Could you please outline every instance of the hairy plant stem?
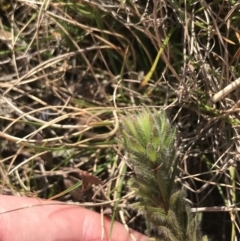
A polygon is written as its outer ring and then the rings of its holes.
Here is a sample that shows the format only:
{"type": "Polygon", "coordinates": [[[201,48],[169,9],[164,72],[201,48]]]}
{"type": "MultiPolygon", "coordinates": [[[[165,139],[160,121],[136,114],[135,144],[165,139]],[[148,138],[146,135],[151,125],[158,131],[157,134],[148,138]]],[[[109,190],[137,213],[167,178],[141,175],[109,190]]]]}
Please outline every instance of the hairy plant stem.
{"type": "Polygon", "coordinates": [[[132,205],[141,213],[144,214],[148,221],[151,229],[155,231],[156,235],[155,240],[168,241],[206,241],[209,239],[205,236],[202,236],[200,230],[198,222],[194,215],[190,213],[190,208],[185,199],[185,190],[178,185],[175,181],[178,172],[176,154],[176,148],[174,144],[176,133],[176,129],[171,126],[164,110],[158,111],[154,109],[152,110],[146,107],[143,107],[134,113],[126,113],[126,117],[122,115],[120,133],[118,140],[130,155],[130,157],[128,161],[135,173],[130,182],[131,187],[140,198],[139,202],[132,205]]]}

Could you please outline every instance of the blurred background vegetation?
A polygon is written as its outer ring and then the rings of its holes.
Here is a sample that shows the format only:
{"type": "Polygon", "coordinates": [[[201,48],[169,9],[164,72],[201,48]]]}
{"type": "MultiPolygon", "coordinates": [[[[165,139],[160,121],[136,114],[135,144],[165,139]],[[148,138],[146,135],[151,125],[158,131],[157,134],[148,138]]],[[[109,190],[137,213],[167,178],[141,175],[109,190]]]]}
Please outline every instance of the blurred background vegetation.
{"type": "Polygon", "coordinates": [[[239,191],[239,114],[239,88],[240,24],[239,1],[219,1],[131,0],[120,1],[84,0],[46,0],[38,1],[16,0],[0,0],[0,92],[1,156],[0,169],[1,179],[0,188],[2,194],[39,197],[84,204],[88,207],[123,223],[143,233],[147,231],[148,223],[143,217],[127,207],[136,201],[136,197],[128,188],[128,180],[132,173],[123,160],[128,154],[116,145],[115,139],[119,125],[119,113],[143,105],[166,109],[169,118],[178,131],[177,145],[180,173],[177,181],[186,188],[192,211],[197,213],[202,225],[202,231],[213,240],[234,241],[240,238],[240,219],[238,213],[239,191]],[[227,85],[231,90],[221,92],[227,85]]]}

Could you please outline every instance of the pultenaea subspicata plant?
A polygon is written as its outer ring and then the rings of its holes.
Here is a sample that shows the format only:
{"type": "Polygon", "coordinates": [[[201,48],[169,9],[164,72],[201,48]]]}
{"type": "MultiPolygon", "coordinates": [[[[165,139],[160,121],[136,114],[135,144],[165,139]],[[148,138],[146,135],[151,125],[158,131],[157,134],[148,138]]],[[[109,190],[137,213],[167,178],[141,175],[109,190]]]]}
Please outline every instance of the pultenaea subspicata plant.
{"type": "Polygon", "coordinates": [[[131,188],[135,191],[140,201],[132,206],[137,209],[140,213],[144,214],[152,230],[156,233],[156,237],[152,240],[167,241],[208,241],[207,237],[201,235],[199,224],[195,216],[190,213],[190,208],[185,199],[185,190],[176,183],[175,180],[178,173],[176,153],[176,147],[174,147],[174,143],[176,135],[176,129],[172,127],[163,109],[159,112],[155,109],[151,109],[143,107],[134,113],[127,112],[121,119],[121,126],[118,141],[129,154],[128,164],[132,167],[135,175],[131,179],[130,184],[131,188]]]}

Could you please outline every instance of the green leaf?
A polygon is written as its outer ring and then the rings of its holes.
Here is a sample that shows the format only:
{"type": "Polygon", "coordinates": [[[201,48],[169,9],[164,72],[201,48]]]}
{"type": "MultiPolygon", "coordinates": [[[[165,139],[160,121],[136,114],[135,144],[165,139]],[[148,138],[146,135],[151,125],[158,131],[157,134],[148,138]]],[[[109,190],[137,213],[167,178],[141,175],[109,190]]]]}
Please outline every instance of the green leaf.
{"type": "Polygon", "coordinates": [[[139,152],[140,153],[146,154],[146,149],[135,139],[133,137],[129,136],[128,139],[128,146],[129,144],[128,148],[129,150],[137,153],[139,152]]]}
{"type": "Polygon", "coordinates": [[[151,143],[149,143],[147,144],[147,148],[146,152],[148,157],[151,161],[155,163],[157,159],[157,154],[158,154],[151,143]]]}

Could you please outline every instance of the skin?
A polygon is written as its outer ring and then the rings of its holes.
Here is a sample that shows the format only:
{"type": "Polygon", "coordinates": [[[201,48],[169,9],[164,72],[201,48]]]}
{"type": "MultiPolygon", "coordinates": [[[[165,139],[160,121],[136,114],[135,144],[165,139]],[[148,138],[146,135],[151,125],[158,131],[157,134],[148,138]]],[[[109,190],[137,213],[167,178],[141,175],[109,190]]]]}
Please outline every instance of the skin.
{"type": "MultiPolygon", "coordinates": [[[[103,218],[104,228],[102,224],[102,218],[100,214],[94,212],[81,207],[68,205],[63,205],[59,202],[42,200],[43,199],[0,195],[0,241],[34,241],[71,241],[105,241],[109,240],[114,241],[129,241],[134,240],[122,224],[116,222],[114,225],[112,238],[110,240],[110,230],[111,220],[106,217],[103,218]]],[[[146,241],[150,239],[137,232],[130,230],[136,241],[146,241]]]]}

